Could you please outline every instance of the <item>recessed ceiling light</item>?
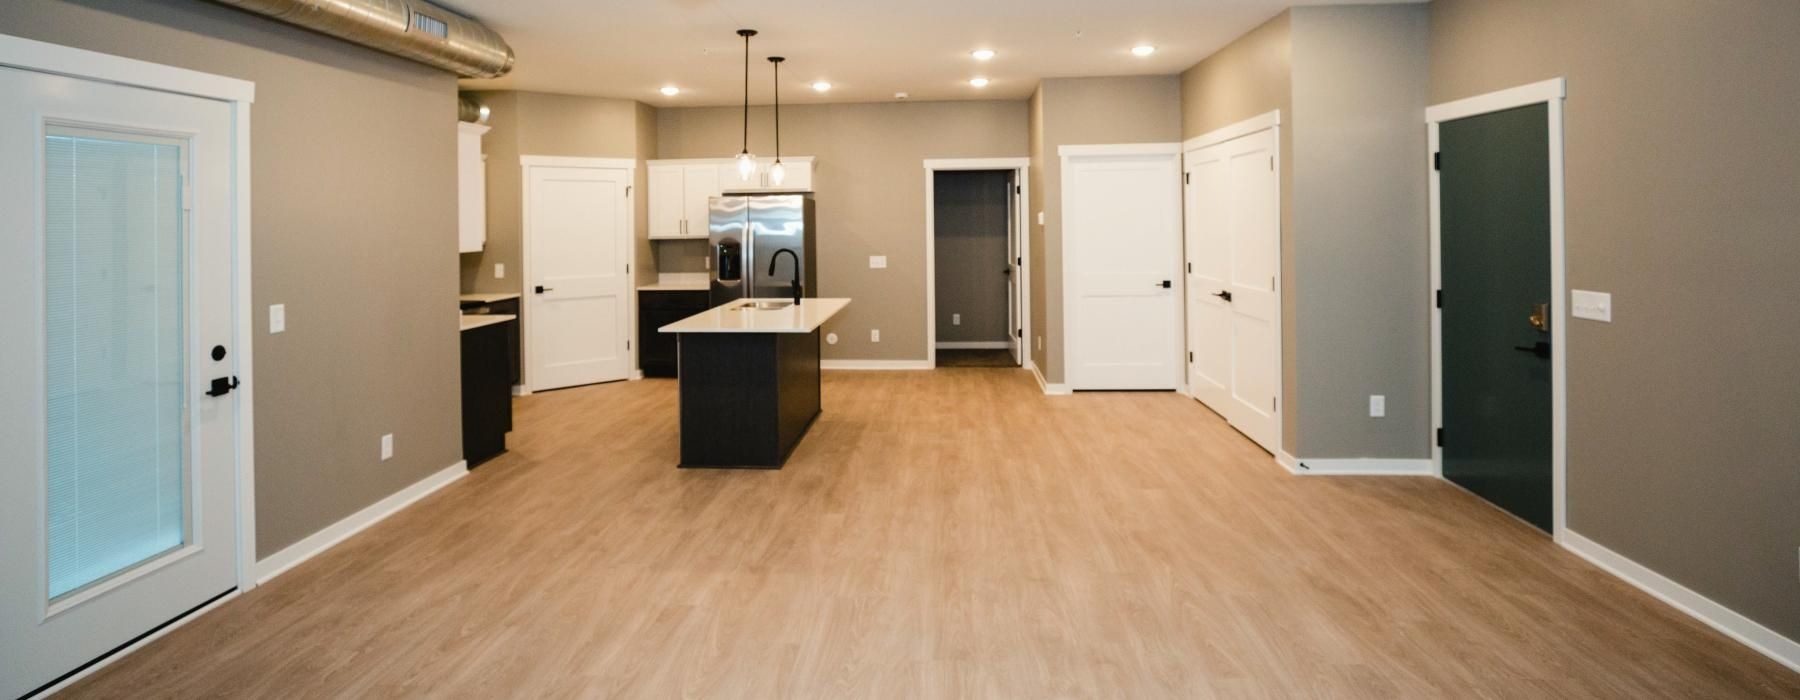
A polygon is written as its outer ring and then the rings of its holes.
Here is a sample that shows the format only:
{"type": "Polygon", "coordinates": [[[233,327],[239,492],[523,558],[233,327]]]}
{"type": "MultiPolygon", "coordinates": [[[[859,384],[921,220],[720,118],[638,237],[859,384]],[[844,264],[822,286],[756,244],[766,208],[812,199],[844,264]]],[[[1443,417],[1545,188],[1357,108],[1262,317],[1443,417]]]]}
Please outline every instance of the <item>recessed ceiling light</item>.
{"type": "Polygon", "coordinates": [[[817,92],[824,92],[828,91],[833,87],[831,83],[823,80],[812,82],[811,87],[817,92]]]}
{"type": "Polygon", "coordinates": [[[1152,45],[1138,45],[1131,49],[1131,53],[1140,57],[1146,57],[1152,54],[1156,51],[1156,47],[1152,45]]]}
{"type": "Polygon", "coordinates": [[[993,49],[978,49],[971,52],[971,55],[974,59],[982,61],[990,60],[996,55],[993,49]]]}
{"type": "Polygon", "coordinates": [[[676,86],[670,85],[669,86],[665,86],[660,89],[661,94],[668,96],[677,96],[680,92],[680,88],[676,86]]]}
{"type": "Polygon", "coordinates": [[[970,85],[977,88],[982,88],[987,86],[990,81],[986,78],[980,77],[969,80],[970,85]]]}

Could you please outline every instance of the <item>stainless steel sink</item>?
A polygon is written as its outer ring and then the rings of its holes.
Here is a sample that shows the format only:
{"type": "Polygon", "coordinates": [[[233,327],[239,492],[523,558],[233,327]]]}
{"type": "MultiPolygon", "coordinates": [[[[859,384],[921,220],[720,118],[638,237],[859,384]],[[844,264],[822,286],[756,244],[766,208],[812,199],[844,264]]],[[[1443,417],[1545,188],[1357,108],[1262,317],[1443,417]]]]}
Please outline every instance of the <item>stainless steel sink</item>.
{"type": "Polygon", "coordinates": [[[794,304],[790,301],[754,301],[750,302],[746,302],[735,308],[741,310],[775,310],[787,308],[794,304]]]}

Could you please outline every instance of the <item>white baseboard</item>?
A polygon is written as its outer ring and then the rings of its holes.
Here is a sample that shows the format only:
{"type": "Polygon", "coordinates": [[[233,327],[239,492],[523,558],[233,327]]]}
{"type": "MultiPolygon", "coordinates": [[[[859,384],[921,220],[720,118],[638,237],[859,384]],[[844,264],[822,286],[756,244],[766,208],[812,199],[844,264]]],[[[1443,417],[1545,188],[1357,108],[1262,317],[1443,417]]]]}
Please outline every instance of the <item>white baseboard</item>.
{"type": "Polygon", "coordinates": [[[459,461],[271,555],[258,561],[255,566],[256,584],[261,585],[399,511],[441,488],[466,476],[468,472],[466,461],[459,461]]]}
{"type": "Polygon", "coordinates": [[[1579,534],[1565,528],[1560,541],[1563,547],[1665,603],[1795,671],[1800,673],[1800,644],[1658,573],[1579,534]]]}
{"type": "Polygon", "coordinates": [[[530,390],[524,385],[521,384],[512,386],[512,395],[518,397],[527,396],[531,394],[530,390]]]}
{"type": "Polygon", "coordinates": [[[1048,383],[1043,375],[1034,364],[1030,366],[1033,375],[1046,395],[1055,396],[1066,396],[1071,394],[1072,392],[1066,384],[1054,384],[1048,383]]]}
{"type": "Polygon", "coordinates": [[[943,341],[937,342],[935,347],[939,349],[1009,349],[1013,346],[1011,342],[1002,340],[1003,341],[943,341]]]}
{"type": "Polygon", "coordinates": [[[1274,455],[1277,463],[1291,473],[1300,473],[1298,466],[1298,460],[1290,454],[1283,451],[1277,451],[1274,455]]]}
{"type": "Polygon", "coordinates": [[[924,360],[852,360],[840,359],[838,360],[821,360],[821,368],[827,370],[927,370],[932,369],[931,362],[924,360]]]}
{"type": "Polygon", "coordinates": [[[644,373],[640,370],[633,370],[629,378],[629,381],[636,381],[643,380],[645,377],[644,373]]]}
{"type": "Polygon", "coordinates": [[[1431,459],[1296,459],[1289,457],[1294,462],[1285,465],[1296,474],[1309,475],[1389,475],[1430,476],[1435,475],[1431,459]]]}

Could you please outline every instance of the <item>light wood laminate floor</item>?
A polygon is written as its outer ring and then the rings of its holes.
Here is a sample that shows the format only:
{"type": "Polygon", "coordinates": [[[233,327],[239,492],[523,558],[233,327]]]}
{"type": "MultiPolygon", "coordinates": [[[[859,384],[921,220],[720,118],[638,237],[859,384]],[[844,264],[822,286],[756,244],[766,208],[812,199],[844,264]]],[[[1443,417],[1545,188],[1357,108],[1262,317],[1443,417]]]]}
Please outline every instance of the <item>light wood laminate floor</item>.
{"type": "Polygon", "coordinates": [[[1421,477],[1293,477],[1200,405],[1174,394],[1130,393],[1044,397],[1025,370],[951,369],[932,372],[829,372],[824,385],[824,413],[783,471],[677,471],[675,383],[643,380],[520,398],[511,452],[355,538],[182,628],[76,686],[70,697],[549,697],[899,698],[1510,697],[1800,697],[1800,677],[1584,563],[1539,534],[1444,483],[1421,477]]]}

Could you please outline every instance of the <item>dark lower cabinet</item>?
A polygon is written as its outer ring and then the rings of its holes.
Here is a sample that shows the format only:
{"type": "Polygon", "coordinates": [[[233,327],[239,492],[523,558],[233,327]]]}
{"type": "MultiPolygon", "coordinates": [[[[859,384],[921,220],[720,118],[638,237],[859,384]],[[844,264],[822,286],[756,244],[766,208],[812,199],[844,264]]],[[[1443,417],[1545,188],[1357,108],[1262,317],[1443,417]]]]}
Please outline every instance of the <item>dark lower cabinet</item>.
{"type": "Polygon", "coordinates": [[[470,469],[506,451],[505,438],[512,421],[511,339],[516,332],[517,322],[511,320],[461,331],[461,348],[463,448],[466,461],[470,469]]]}
{"type": "Polygon", "coordinates": [[[639,303],[638,324],[639,357],[640,369],[646,377],[674,378],[678,376],[677,340],[675,335],[659,333],[657,329],[711,308],[708,291],[643,291],[638,294],[639,303]]]}
{"type": "Polygon", "coordinates": [[[680,360],[683,370],[679,388],[680,467],[780,469],[821,411],[820,332],[816,330],[808,333],[688,333],[680,335],[680,360]]]}

